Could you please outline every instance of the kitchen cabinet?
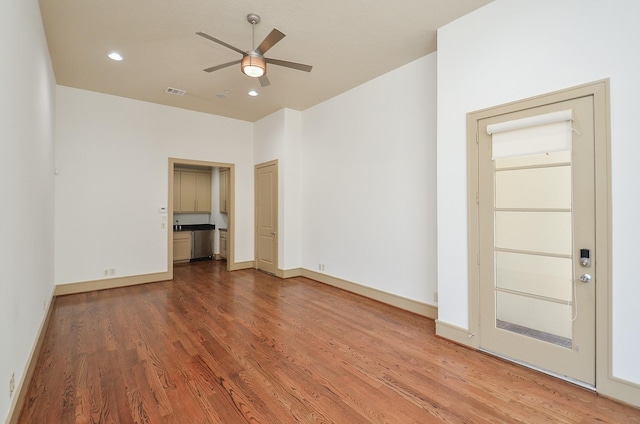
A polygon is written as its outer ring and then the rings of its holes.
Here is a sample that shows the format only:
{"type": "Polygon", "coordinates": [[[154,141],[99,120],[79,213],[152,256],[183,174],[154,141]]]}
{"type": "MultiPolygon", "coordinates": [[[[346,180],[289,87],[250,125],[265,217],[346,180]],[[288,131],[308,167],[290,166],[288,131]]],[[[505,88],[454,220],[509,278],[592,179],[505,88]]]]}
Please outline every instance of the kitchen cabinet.
{"type": "Polygon", "coordinates": [[[180,179],[181,174],[180,171],[174,170],[174,184],[173,205],[173,209],[174,213],[179,212],[180,212],[180,202],[181,194],[180,185],[181,177],[180,179]]]}
{"type": "Polygon", "coordinates": [[[228,256],[228,235],[226,230],[221,230],[219,231],[220,237],[220,255],[221,259],[225,259],[226,260],[228,256]]]}
{"type": "Polygon", "coordinates": [[[229,210],[229,187],[230,183],[229,178],[229,168],[221,168],[220,171],[220,185],[219,189],[220,195],[220,213],[228,214],[229,210]]]}
{"type": "Polygon", "coordinates": [[[212,179],[211,172],[210,171],[206,172],[196,172],[196,194],[195,198],[196,202],[196,212],[204,212],[211,213],[212,195],[212,188],[211,183],[212,179]]]}
{"type": "Polygon", "coordinates": [[[174,172],[174,213],[211,213],[211,171],[207,169],[176,169],[174,172]]]}
{"type": "Polygon", "coordinates": [[[191,249],[192,243],[191,239],[192,233],[189,231],[184,231],[182,232],[174,232],[173,243],[173,262],[188,262],[191,258],[191,249]]]}

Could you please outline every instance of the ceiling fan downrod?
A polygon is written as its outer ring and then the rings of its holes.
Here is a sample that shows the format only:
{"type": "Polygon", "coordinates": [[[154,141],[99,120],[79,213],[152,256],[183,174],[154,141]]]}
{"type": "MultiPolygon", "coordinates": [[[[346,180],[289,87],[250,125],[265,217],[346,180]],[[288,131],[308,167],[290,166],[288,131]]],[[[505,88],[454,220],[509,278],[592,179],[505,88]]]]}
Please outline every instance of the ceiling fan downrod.
{"type": "Polygon", "coordinates": [[[252,52],[255,51],[255,25],[259,23],[261,19],[259,15],[252,13],[247,15],[247,19],[248,21],[252,26],[252,52]]]}
{"type": "Polygon", "coordinates": [[[243,58],[241,62],[241,68],[243,73],[249,77],[258,78],[263,77],[266,72],[266,63],[261,52],[257,52],[255,49],[255,25],[260,22],[260,17],[256,14],[247,14],[247,20],[252,24],[252,48],[243,58]]]}

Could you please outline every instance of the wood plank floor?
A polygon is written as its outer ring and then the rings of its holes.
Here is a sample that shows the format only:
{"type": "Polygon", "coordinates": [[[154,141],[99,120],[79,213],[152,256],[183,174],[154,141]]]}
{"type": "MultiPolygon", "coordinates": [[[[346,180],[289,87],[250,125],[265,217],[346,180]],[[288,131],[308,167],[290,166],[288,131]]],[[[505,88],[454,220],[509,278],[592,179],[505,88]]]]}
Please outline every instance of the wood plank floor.
{"type": "Polygon", "coordinates": [[[175,268],[174,281],[58,297],[19,423],[52,423],[271,423],[490,423],[640,423],[640,410],[600,397],[587,390],[434,337],[434,321],[303,278],[281,280],[253,270],[226,272],[221,262],[204,262],[175,268]]]}

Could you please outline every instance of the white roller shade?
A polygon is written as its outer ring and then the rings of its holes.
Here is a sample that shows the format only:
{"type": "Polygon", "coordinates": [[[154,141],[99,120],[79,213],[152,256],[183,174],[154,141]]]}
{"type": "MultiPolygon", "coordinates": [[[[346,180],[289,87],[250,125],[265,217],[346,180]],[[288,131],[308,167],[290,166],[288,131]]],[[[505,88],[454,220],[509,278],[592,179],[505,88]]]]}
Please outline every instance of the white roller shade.
{"type": "Polygon", "coordinates": [[[572,129],[571,125],[572,115],[572,109],[489,125],[486,132],[492,136],[492,159],[500,159],[526,156],[561,151],[570,151],[572,142],[572,129]]]}

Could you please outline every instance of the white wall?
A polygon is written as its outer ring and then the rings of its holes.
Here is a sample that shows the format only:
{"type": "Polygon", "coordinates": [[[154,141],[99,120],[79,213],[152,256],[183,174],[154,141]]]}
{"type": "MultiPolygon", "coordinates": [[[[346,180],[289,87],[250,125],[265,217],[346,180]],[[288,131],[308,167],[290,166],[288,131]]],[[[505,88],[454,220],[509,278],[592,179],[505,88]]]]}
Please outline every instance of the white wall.
{"type": "Polygon", "coordinates": [[[55,85],[37,0],[0,1],[0,55],[2,62],[0,69],[0,83],[4,89],[0,100],[0,192],[3,200],[0,215],[2,226],[0,241],[0,385],[0,422],[5,422],[11,401],[8,390],[10,377],[14,371],[17,384],[22,380],[25,366],[44,316],[44,305],[51,299],[53,288],[53,224],[54,220],[53,161],[53,133],[55,85]]]}
{"type": "Polygon", "coordinates": [[[253,130],[252,123],[60,86],[57,92],[56,148],[55,213],[55,283],[60,284],[103,279],[103,269],[116,269],[115,277],[154,273],[167,271],[167,232],[172,228],[161,229],[160,207],[168,207],[168,157],[235,164],[236,182],[235,260],[239,262],[253,260],[254,251],[253,172],[253,130]]]}
{"type": "Polygon", "coordinates": [[[433,294],[436,290],[436,160],[436,54],[431,54],[373,80],[303,112],[302,121],[302,267],[318,271],[318,264],[324,264],[326,274],[425,303],[433,304],[433,294]]]}
{"type": "Polygon", "coordinates": [[[634,0],[564,0],[498,0],[438,30],[438,254],[439,320],[468,329],[466,178],[466,113],[480,109],[610,77],[611,92],[612,191],[613,215],[613,344],[612,355],[614,376],[640,384],[640,336],[640,321],[637,316],[637,303],[640,298],[640,285],[637,280],[637,242],[640,238],[638,221],[640,174],[637,160],[640,156],[638,137],[638,99],[640,95],[640,57],[638,53],[640,3],[634,0]]]}
{"type": "Polygon", "coordinates": [[[278,268],[284,270],[299,268],[301,264],[301,180],[300,176],[301,158],[301,112],[288,109],[282,109],[256,122],[254,133],[254,157],[255,165],[278,159],[279,224],[278,268]]]}
{"type": "Polygon", "coordinates": [[[302,253],[302,148],[302,113],[289,109],[285,109],[284,148],[286,167],[282,170],[283,188],[286,197],[281,209],[281,218],[287,224],[284,229],[285,243],[283,247],[283,258],[282,265],[285,270],[301,267],[302,253]]]}

